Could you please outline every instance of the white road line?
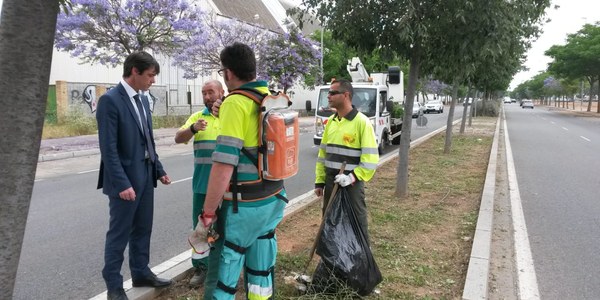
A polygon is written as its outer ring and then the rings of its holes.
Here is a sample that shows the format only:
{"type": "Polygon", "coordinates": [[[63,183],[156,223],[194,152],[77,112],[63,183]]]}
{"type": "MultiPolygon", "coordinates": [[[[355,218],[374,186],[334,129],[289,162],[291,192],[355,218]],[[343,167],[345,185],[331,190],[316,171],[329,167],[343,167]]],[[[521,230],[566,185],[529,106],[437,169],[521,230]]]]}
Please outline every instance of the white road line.
{"type": "Polygon", "coordinates": [[[99,171],[99,169],[95,169],[91,170],[83,171],[76,173],[78,174],[82,174],[94,172],[99,171]]]}
{"type": "Polygon", "coordinates": [[[549,122],[552,124],[555,124],[555,122],[553,121],[549,122]]]}
{"type": "Polygon", "coordinates": [[[173,184],[185,181],[192,179],[192,177],[187,177],[189,178],[180,179],[182,180],[172,181],[171,184],[173,184]]]}
{"type": "Polygon", "coordinates": [[[563,130],[568,131],[569,129],[565,127],[561,127],[563,130]]]}
{"type": "Polygon", "coordinates": [[[589,142],[591,141],[591,140],[583,136],[581,136],[579,137],[589,142]]]}
{"type": "Polygon", "coordinates": [[[506,153],[508,177],[509,188],[514,235],[514,244],[516,260],[516,268],[518,271],[518,283],[519,299],[531,299],[536,300],[540,298],[536,275],[524,217],[520,195],[508,133],[506,121],[504,119],[506,153]]]}

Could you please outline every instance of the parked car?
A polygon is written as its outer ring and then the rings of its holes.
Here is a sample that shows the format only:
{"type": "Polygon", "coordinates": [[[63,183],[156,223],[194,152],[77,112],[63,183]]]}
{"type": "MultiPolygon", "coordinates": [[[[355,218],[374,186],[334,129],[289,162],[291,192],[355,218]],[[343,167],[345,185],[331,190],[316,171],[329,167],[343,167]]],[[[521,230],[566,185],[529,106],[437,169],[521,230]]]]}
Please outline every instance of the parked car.
{"type": "Polygon", "coordinates": [[[504,101],[502,102],[506,103],[510,103],[509,104],[512,102],[510,98],[511,97],[504,97],[504,101]]]}
{"type": "Polygon", "coordinates": [[[443,113],[444,106],[442,102],[439,100],[431,100],[433,101],[429,101],[425,104],[424,113],[428,113],[433,111],[439,113],[443,113]]]}
{"type": "Polygon", "coordinates": [[[412,114],[412,118],[416,118],[421,115],[423,115],[424,109],[423,105],[417,101],[415,101],[413,105],[412,114]]]}
{"type": "Polygon", "coordinates": [[[534,104],[532,100],[524,100],[521,102],[521,106],[524,110],[524,108],[529,108],[534,109],[534,104]]]}

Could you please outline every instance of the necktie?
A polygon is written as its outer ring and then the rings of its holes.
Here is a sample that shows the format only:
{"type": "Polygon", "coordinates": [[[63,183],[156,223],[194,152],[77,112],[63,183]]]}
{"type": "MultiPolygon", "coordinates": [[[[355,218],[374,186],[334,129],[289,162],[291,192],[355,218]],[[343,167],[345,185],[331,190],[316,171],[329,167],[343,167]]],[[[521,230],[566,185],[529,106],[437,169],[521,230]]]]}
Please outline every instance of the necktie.
{"type": "Polygon", "coordinates": [[[154,162],[156,157],[155,155],[155,151],[152,142],[151,137],[148,126],[148,123],[146,119],[140,98],[138,94],[137,94],[133,97],[136,103],[139,113],[140,119],[145,137],[146,141],[146,145],[149,157],[152,162],[154,162]]]}

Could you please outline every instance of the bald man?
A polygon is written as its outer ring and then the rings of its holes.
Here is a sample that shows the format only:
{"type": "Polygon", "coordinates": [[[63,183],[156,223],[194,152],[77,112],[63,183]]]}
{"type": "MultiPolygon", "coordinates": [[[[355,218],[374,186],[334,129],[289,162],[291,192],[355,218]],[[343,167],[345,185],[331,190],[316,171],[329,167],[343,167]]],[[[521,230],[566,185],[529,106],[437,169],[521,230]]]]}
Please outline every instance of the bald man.
{"type": "MultiPolygon", "coordinates": [[[[177,132],[175,138],[176,143],[187,143],[193,136],[194,162],[193,187],[193,194],[192,229],[196,227],[198,221],[198,217],[202,211],[206,194],[208,180],[212,165],[212,161],[211,157],[216,145],[216,139],[220,129],[219,120],[217,117],[219,107],[224,95],[224,91],[221,83],[216,80],[210,80],[205,83],[202,89],[202,94],[205,107],[204,109],[191,115],[186,122],[177,132]]],[[[190,281],[190,285],[196,287],[202,285],[206,276],[208,261],[207,262],[209,252],[199,253],[192,249],[192,264],[196,270],[190,281]]]]}

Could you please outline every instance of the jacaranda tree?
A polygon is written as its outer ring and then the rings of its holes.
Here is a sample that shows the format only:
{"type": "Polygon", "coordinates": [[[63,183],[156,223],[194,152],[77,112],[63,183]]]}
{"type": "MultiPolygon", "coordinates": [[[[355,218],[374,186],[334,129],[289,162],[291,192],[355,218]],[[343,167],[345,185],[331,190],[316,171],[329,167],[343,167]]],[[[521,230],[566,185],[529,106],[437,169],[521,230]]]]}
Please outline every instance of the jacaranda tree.
{"type": "Polygon", "coordinates": [[[293,86],[295,82],[310,74],[313,78],[318,76],[320,71],[319,62],[321,56],[318,44],[306,37],[295,27],[291,27],[289,33],[285,33],[267,41],[267,45],[260,54],[260,64],[263,68],[259,69],[259,77],[262,77],[275,83],[278,89],[282,89],[285,94],[293,86]]]}
{"type": "Polygon", "coordinates": [[[55,46],[58,50],[70,52],[71,56],[80,58],[83,62],[96,63],[114,67],[120,64],[129,53],[140,50],[148,50],[165,55],[170,55],[180,50],[182,43],[189,35],[201,35],[204,29],[201,19],[204,14],[198,5],[189,3],[185,0],[71,0],[72,4],[67,11],[59,14],[56,28],[55,46]]]}
{"type": "Polygon", "coordinates": [[[292,26],[289,26],[289,33],[281,33],[270,31],[254,24],[248,24],[232,19],[221,18],[214,15],[207,15],[203,17],[202,23],[206,31],[198,32],[183,42],[182,50],[174,56],[174,64],[184,69],[184,77],[190,79],[195,78],[199,75],[208,75],[220,68],[219,53],[223,48],[236,42],[242,42],[253,48],[258,58],[257,63],[258,79],[269,81],[273,88],[281,89],[285,92],[303,77],[309,75],[318,78],[320,53],[318,44],[305,36],[292,26]]]}
{"type": "Polygon", "coordinates": [[[212,14],[205,14],[201,20],[204,31],[199,31],[194,35],[190,36],[183,41],[181,51],[173,56],[174,62],[173,64],[180,67],[184,70],[184,78],[191,79],[197,78],[200,75],[208,75],[221,68],[219,55],[223,48],[236,42],[241,42],[247,44],[257,53],[261,53],[266,46],[266,42],[276,36],[276,33],[263,28],[245,23],[232,19],[220,18],[212,14]]]}

